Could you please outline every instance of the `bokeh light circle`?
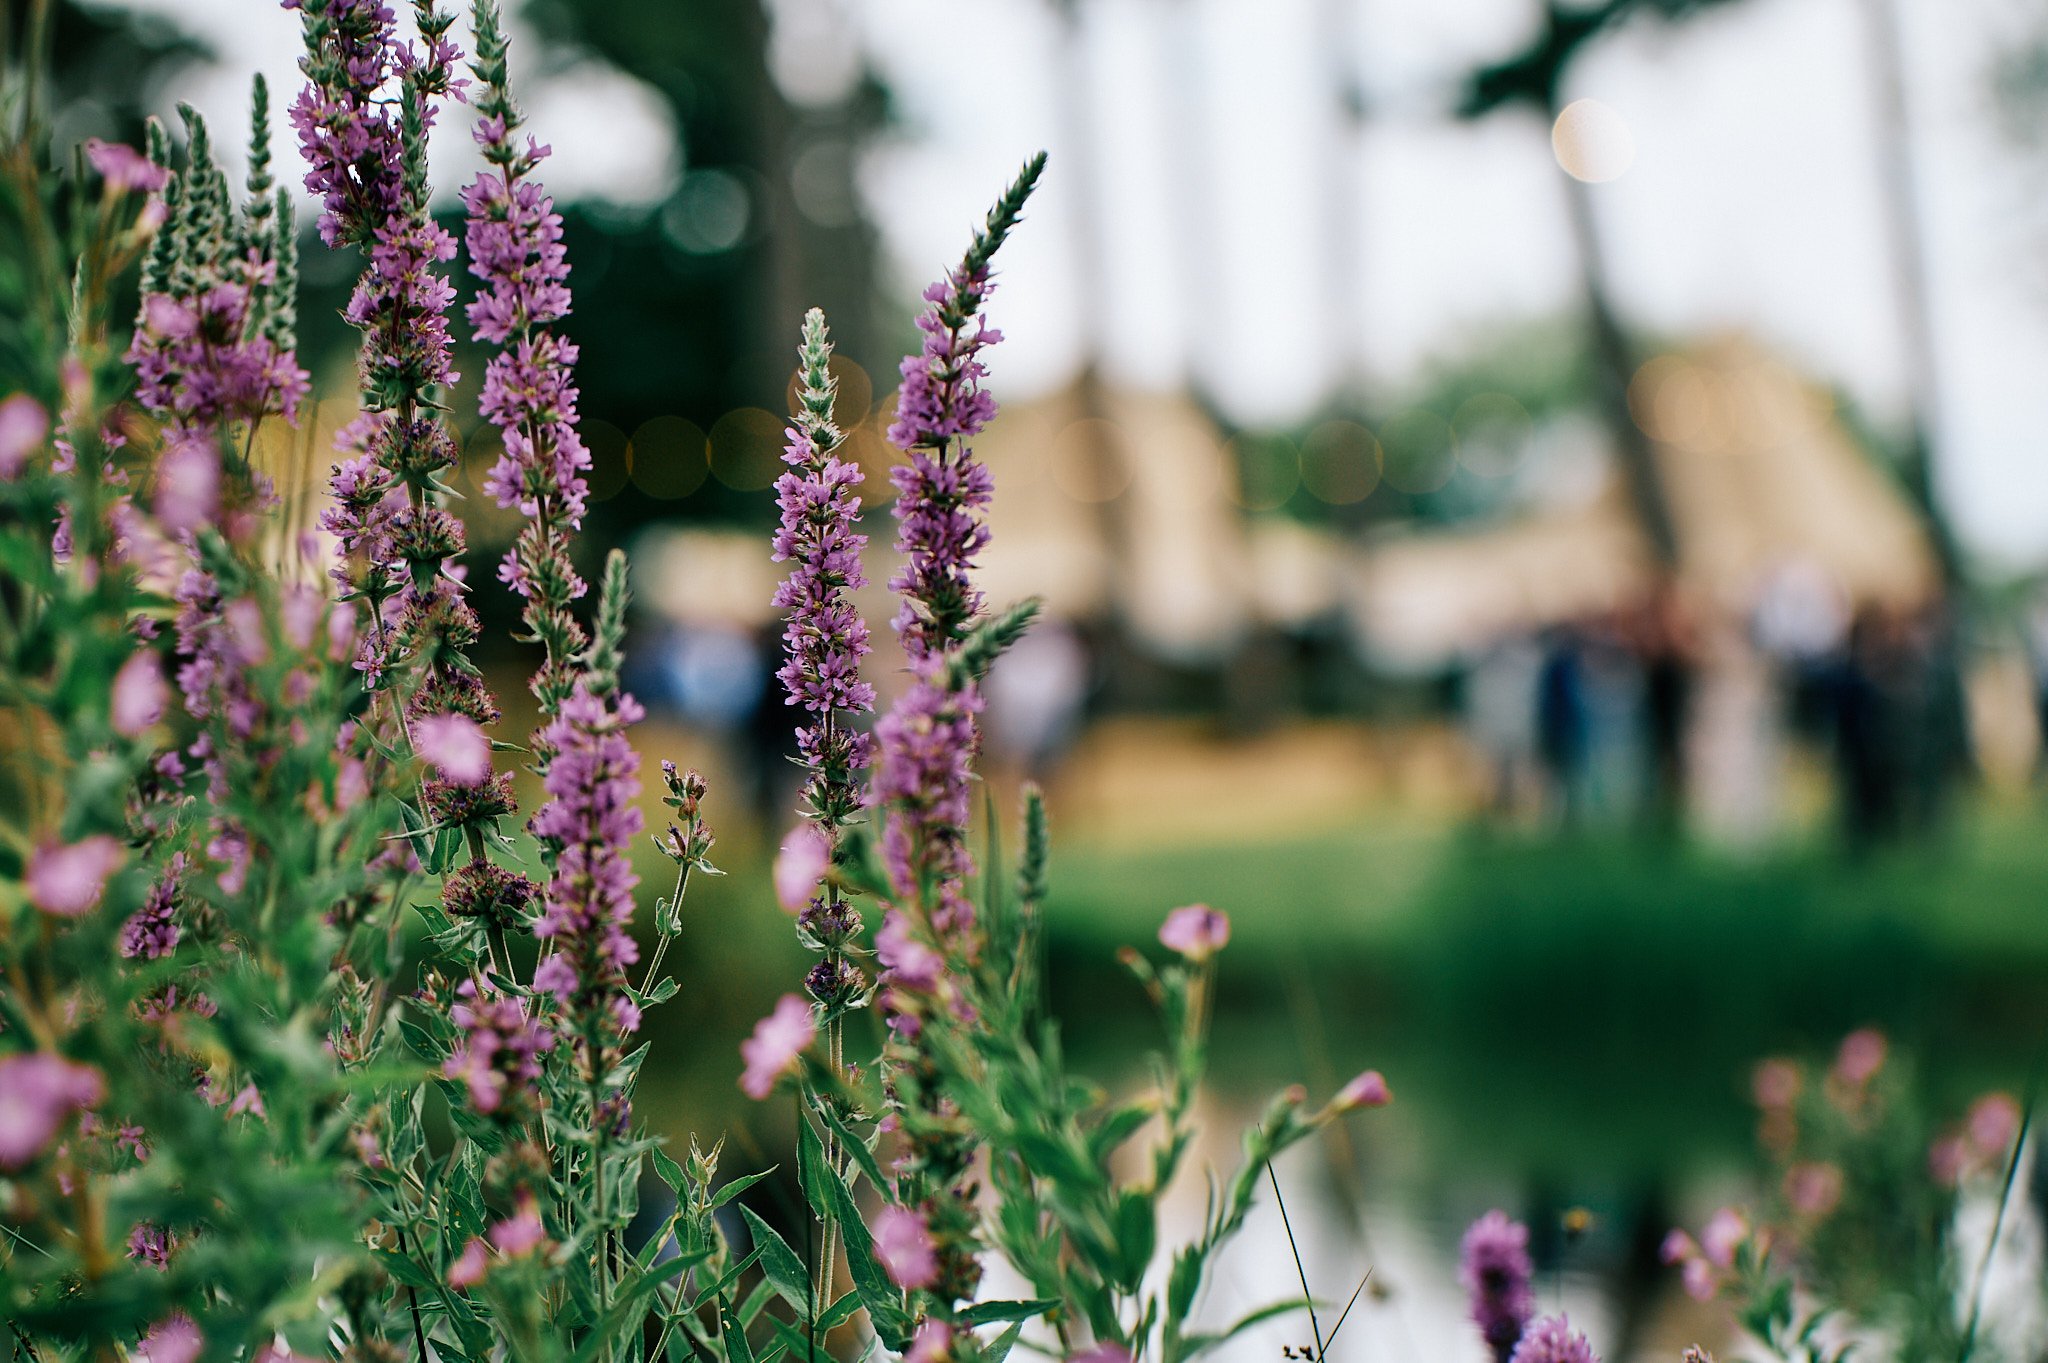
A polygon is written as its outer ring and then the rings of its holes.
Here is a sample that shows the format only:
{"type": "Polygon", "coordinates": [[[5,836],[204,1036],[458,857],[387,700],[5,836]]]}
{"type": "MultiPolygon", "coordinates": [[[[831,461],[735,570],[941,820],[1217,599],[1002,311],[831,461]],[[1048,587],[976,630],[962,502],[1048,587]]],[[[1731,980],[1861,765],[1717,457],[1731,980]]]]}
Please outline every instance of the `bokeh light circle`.
{"type": "Polygon", "coordinates": [[[1588,183],[1604,183],[1618,178],[1632,166],[1637,151],[1633,132],[1620,113],[1600,100],[1588,98],[1574,101],[1559,113],[1552,130],[1553,151],[1560,166],[1573,178],[1588,183]]]}

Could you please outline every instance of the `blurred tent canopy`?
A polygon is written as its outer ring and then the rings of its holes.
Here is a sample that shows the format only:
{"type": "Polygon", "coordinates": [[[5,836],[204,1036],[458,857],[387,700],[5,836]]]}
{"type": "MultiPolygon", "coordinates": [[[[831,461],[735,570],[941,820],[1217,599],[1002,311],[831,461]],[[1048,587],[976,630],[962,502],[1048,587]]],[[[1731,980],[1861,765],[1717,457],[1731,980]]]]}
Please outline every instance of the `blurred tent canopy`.
{"type": "MultiPolygon", "coordinates": [[[[1775,575],[1794,565],[1820,573],[1849,607],[1911,608],[1929,600],[1940,588],[1940,568],[1924,524],[1904,494],[1849,437],[1828,396],[1747,340],[1727,336],[1686,352],[1655,357],[1639,370],[1629,392],[1635,416],[1650,438],[1679,532],[1676,586],[1692,605],[1723,619],[1744,619],[1775,575]]],[[[1581,505],[1527,514],[1495,527],[1391,534],[1362,552],[1356,601],[1360,634],[1375,654],[1404,666],[1445,666],[1499,638],[1614,612],[1646,599],[1655,587],[1654,562],[1617,481],[1610,478],[1596,498],[1581,505]]]]}

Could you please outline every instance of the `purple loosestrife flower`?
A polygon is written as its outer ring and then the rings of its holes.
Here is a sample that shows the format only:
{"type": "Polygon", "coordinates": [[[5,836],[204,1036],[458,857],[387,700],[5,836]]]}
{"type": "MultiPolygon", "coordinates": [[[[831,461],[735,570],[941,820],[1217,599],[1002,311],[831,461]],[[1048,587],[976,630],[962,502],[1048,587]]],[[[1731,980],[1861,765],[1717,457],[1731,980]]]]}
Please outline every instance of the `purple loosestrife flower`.
{"type": "Polygon", "coordinates": [[[1534,1310],[1533,1266],[1528,1253],[1528,1229],[1494,1209],[1472,1224],[1463,1238],[1461,1279],[1470,1296],[1470,1314],[1498,1363],[1508,1363],[1534,1310]]]}
{"type": "Polygon", "coordinates": [[[957,642],[983,602],[968,575],[989,534],[980,518],[993,493],[992,479],[965,444],[995,415],[995,401],[979,384],[987,372],[978,352],[1000,340],[1000,332],[986,326],[978,312],[992,289],[989,263],[1017,221],[1045,163],[1042,153],[1029,162],[990,213],[959,266],[924,292],[929,306],[917,322],[925,337],[921,350],[902,361],[898,413],[887,435],[911,460],[890,475],[897,489],[898,548],[906,561],[889,585],[904,599],[895,622],[913,662],[957,642]]]}
{"type": "Polygon", "coordinates": [[[1541,1319],[1524,1336],[1512,1354],[1511,1363],[1600,1363],[1585,1336],[1572,1330],[1567,1319],[1560,1315],[1541,1319]]]}
{"type": "Polygon", "coordinates": [[[87,160],[103,178],[109,190],[119,192],[136,191],[150,193],[162,190],[168,178],[168,170],[150,161],[146,156],[125,144],[109,143],[95,137],[86,139],[84,147],[87,160]]]}
{"type": "Polygon", "coordinates": [[[515,1118],[524,1112],[525,1098],[541,1078],[541,1054],[551,1049],[555,1041],[541,1017],[529,1016],[518,1000],[467,979],[459,986],[451,1017],[463,1036],[443,1066],[445,1076],[465,1082],[474,1108],[487,1116],[506,1110],[515,1118]]]}
{"type": "Polygon", "coordinates": [[[112,688],[110,708],[110,722],[116,733],[126,737],[138,737],[160,721],[169,703],[170,695],[160,659],[154,649],[143,647],[132,655],[116,673],[112,688]]]}
{"type": "Polygon", "coordinates": [[[835,457],[843,437],[832,421],[836,384],[829,367],[832,350],[822,310],[812,309],[805,318],[799,353],[800,388],[784,459],[790,467],[776,482],[781,517],[771,556],[792,566],[772,601],[785,615],[785,661],[778,673],[790,705],[800,707],[808,717],[797,733],[799,753],[810,773],[804,791],[808,828],[792,836],[778,869],[802,870],[777,880],[786,907],[799,914],[800,937],[823,956],[806,978],[807,990],[826,1010],[828,1024],[865,999],[866,979],[844,950],[861,929],[861,918],[833,879],[813,898],[813,892],[831,864],[842,828],[856,816],[862,804],[861,775],[871,761],[872,741],[855,726],[855,717],[873,709],[874,689],[860,677],[860,663],[869,651],[869,630],[850,596],[866,582],[861,558],[868,539],[858,531],[860,469],[835,457]]]}
{"type": "MultiPolygon", "coordinates": [[[[494,3],[476,9],[476,139],[491,167],[463,191],[470,272],[481,282],[467,315],[478,339],[499,348],[487,361],[480,410],[502,434],[503,453],[485,478],[485,490],[505,509],[517,508],[528,520],[500,567],[499,578],[524,600],[522,620],[544,649],[544,661],[531,683],[545,718],[553,716],[576,682],[576,658],[587,640],[570,607],[587,589],[568,559],[568,542],[587,509],[589,455],[578,434],[578,394],[572,374],[579,348],[550,329],[571,311],[561,217],[533,172],[549,149],[515,135],[522,118],[507,89],[506,44],[494,3]]],[[[539,747],[539,765],[544,771],[548,753],[539,747]]]]}
{"type": "Polygon", "coordinates": [[[31,455],[42,448],[49,431],[49,415],[33,397],[25,393],[17,393],[0,401],[0,480],[10,481],[19,476],[31,455]]]}
{"type": "Polygon", "coordinates": [[[123,925],[119,948],[121,956],[132,959],[159,959],[173,953],[180,939],[181,931],[175,917],[182,889],[182,881],[189,863],[184,853],[175,853],[147,893],[142,907],[123,925]]]}
{"type": "Polygon", "coordinates": [[[476,633],[475,619],[447,571],[464,547],[460,522],[434,505],[438,474],[455,460],[453,441],[437,414],[436,390],[454,383],[446,312],[456,295],[438,267],[455,256],[454,240],[428,216],[425,147],[439,98],[454,92],[455,49],[445,38],[454,16],[415,0],[421,47],[405,48],[396,41],[390,9],[372,0],[284,0],[302,12],[308,54],[300,62],[308,81],[290,113],[308,164],[307,187],[323,198],[322,236],[331,244],[363,247],[368,261],[343,315],[363,333],[359,369],[364,411],[336,443],[361,455],[336,467],[330,484],[336,505],[326,525],[340,539],[346,566],[337,573],[352,598],[365,600],[368,619],[357,664],[372,687],[387,685],[392,666],[418,657],[432,675],[417,691],[411,717],[434,713],[433,700],[458,675],[474,675],[465,654],[476,633]],[[398,597],[396,632],[385,607],[398,597]]]}
{"type": "Polygon", "coordinates": [[[554,948],[535,971],[534,988],[556,994],[568,1014],[586,1025],[601,1016],[618,1035],[633,1032],[638,1019],[624,993],[626,967],[638,960],[638,948],[627,930],[634,912],[633,890],[638,880],[626,852],[644,825],[635,802],[639,792],[638,759],[624,731],[641,717],[642,709],[627,693],[594,694],[587,681],[581,681],[544,732],[553,757],[543,784],[550,800],[531,821],[531,832],[555,848],[554,876],[546,888],[543,912],[534,932],[554,948]]]}
{"type": "Polygon", "coordinates": [[[773,541],[773,560],[793,565],[772,600],[785,615],[785,663],[778,673],[791,705],[801,707],[813,721],[798,732],[799,750],[813,774],[805,793],[813,818],[832,835],[858,809],[857,774],[868,764],[869,744],[851,725],[850,717],[873,708],[874,691],[859,675],[860,663],[870,650],[868,629],[849,596],[867,583],[861,560],[868,538],[856,530],[861,505],[856,490],[863,479],[859,467],[834,456],[842,437],[831,421],[835,382],[829,371],[831,348],[822,311],[813,308],[806,316],[799,354],[802,379],[796,423],[789,429],[784,461],[791,467],[776,482],[781,521],[773,541]]]}
{"type": "MultiPolygon", "coordinates": [[[[165,216],[145,268],[142,304],[126,359],[136,372],[138,399],[163,421],[165,450],[158,463],[153,504],[158,519],[175,535],[218,523],[236,538],[254,527],[249,510],[271,500],[269,484],[240,460],[237,424],[253,425],[274,410],[293,420],[309,383],[297,364],[288,327],[275,326],[273,299],[292,285],[280,277],[268,197],[255,201],[248,216],[236,216],[225,176],[214,161],[207,124],[193,109],[180,106],[188,137],[187,166],[175,176],[151,162],[166,196],[152,203],[165,216]],[[233,452],[230,515],[223,515],[223,449],[233,452]]],[[[253,159],[269,160],[262,90],[259,83],[253,159]]],[[[165,156],[169,144],[159,125],[152,124],[152,153],[165,156]]]]}
{"type": "Polygon", "coordinates": [[[883,857],[896,895],[926,904],[932,930],[944,939],[963,935],[972,925],[974,909],[966,897],[966,881],[973,868],[965,838],[971,811],[972,763],[979,744],[975,718],[982,706],[978,691],[970,684],[956,690],[947,686],[943,666],[934,661],[920,667],[918,678],[875,727],[879,758],[870,790],[870,801],[891,811],[882,838],[883,857]]]}

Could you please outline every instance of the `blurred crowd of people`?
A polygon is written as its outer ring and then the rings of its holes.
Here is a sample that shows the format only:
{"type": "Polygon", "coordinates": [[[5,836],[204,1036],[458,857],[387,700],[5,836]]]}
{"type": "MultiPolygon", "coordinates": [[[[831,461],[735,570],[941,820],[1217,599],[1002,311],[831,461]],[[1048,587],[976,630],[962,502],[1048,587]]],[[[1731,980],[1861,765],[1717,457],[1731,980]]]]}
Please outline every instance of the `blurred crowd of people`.
{"type": "MultiPolygon", "coordinates": [[[[1701,785],[1720,782],[1719,801],[1749,810],[1753,830],[1767,833],[1789,777],[1789,753],[1798,746],[1825,754],[1834,808],[1846,838],[1861,846],[1934,830],[1971,753],[1955,614],[1946,602],[1849,604],[1818,575],[1792,567],[1771,579],[1745,618],[1717,632],[1673,594],[1502,639],[1475,658],[1461,680],[1461,709],[1468,734],[1489,765],[1494,811],[1563,826],[1676,828],[1703,795],[1701,785]]],[[[2043,629],[2036,667],[2048,675],[2048,629],[2043,629]]],[[[2048,716],[2048,686],[2039,691],[2048,716]]]]}

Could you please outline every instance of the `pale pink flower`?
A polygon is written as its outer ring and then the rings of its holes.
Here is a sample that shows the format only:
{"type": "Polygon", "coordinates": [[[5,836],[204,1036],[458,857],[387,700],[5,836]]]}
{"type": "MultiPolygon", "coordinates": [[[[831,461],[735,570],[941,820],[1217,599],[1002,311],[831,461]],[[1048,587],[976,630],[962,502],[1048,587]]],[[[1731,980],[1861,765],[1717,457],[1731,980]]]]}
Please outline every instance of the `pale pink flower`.
{"type": "Polygon", "coordinates": [[[12,480],[19,476],[29,456],[41,446],[49,429],[48,415],[41,405],[27,393],[17,393],[0,402],[0,480],[12,480]]]}
{"type": "Polygon", "coordinates": [[[1991,1093],[1980,1098],[1972,1105],[1965,1124],[1969,1140],[1978,1154],[1989,1160],[2003,1160],[2020,1130],[2022,1115],[2019,1104],[2009,1094],[1991,1093]]]}
{"type": "Polygon", "coordinates": [[[1802,1070],[1793,1062],[1779,1057],[1761,1061],[1755,1068],[1752,1075],[1752,1095],[1757,1106],[1768,1113],[1790,1108],[1799,1096],[1803,1086],[1802,1070]]]}
{"type": "Polygon", "coordinates": [[[1660,1247],[1660,1260],[1667,1265],[1675,1265],[1697,1256],[1700,1251],[1692,1236],[1683,1229],[1673,1229],[1665,1237],[1660,1247]]]}
{"type": "Polygon", "coordinates": [[[926,1319],[918,1325],[910,1351],[905,1356],[904,1363],[950,1363],[954,1355],[952,1351],[953,1333],[950,1326],[941,1321],[926,1319]]]}
{"type": "Polygon", "coordinates": [[[470,1237],[463,1252],[449,1268],[446,1276],[449,1285],[458,1288],[467,1288],[481,1280],[487,1268],[487,1253],[485,1243],[480,1238],[470,1237]]]}
{"type": "Polygon", "coordinates": [[[935,988],[945,965],[939,954],[912,934],[907,918],[899,910],[891,909],[885,913],[883,924],[876,936],[877,958],[888,971],[890,984],[921,994],[935,988]]]}
{"type": "Polygon", "coordinates": [[[793,914],[802,911],[810,901],[829,866],[831,853],[829,839],[816,825],[806,822],[794,829],[782,846],[774,862],[773,877],[777,897],[784,910],[793,914]]]}
{"type": "Polygon", "coordinates": [[[1837,1081],[1852,1090],[1862,1089],[1882,1068],[1888,1055],[1888,1043],[1883,1033],[1874,1028],[1863,1028],[1849,1034],[1841,1044],[1832,1072],[1837,1081]]]}
{"type": "Polygon", "coordinates": [[[108,879],[124,862],[126,853],[114,838],[102,834],[90,836],[73,845],[45,843],[31,855],[27,870],[27,893],[31,904],[45,912],[65,917],[79,917],[98,905],[108,879]]]}
{"type": "Polygon", "coordinates": [[[438,769],[449,782],[462,786],[476,786],[491,776],[491,743],[479,724],[467,715],[449,713],[426,716],[416,720],[412,726],[415,749],[422,758],[438,769]]]}
{"type": "Polygon", "coordinates": [[[542,1244],[545,1238],[545,1230],[531,1194],[521,1193],[513,1216],[500,1222],[490,1230],[491,1244],[507,1257],[521,1255],[532,1251],[542,1244]]]}
{"type": "Polygon", "coordinates": [[[918,1290],[929,1287],[938,1279],[938,1265],[935,1246],[923,1217],[908,1209],[892,1206],[883,1209],[873,1223],[874,1250],[890,1279],[905,1290],[918,1290]]]}
{"type": "Polygon", "coordinates": [[[1079,1353],[1068,1356],[1067,1363],[1132,1363],[1131,1355],[1127,1350],[1115,1344],[1105,1343],[1095,1345],[1079,1353]]]}
{"type": "Polygon", "coordinates": [[[335,802],[338,810],[346,811],[370,795],[370,784],[365,764],[358,759],[352,757],[343,760],[338,768],[335,784],[335,802]]]}
{"type": "Polygon", "coordinates": [[[1177,908],[1170,912],[1157,935],[1162,944],[1193,962],[1203,962],[1228,943],[1230,936],[1230,922],[1227,915],[1203,903],[1177,908]]]}
{"type": "Polygon", "coordinates": [[[143,648],[133,654],[116,673],[113,684],[111,702],[111,722],[115,732],[125,737],[138,737],[161,719],[170,701],[170,690],[159,658],[154,650],[143,648]]]}
{"type": "Polygon", "coordinates": [[[175,1313],[151,1328],[143,1339],[135,1356],[136,1363],[193,1363],[201,1356],[204,1344],[202,1335],[192,1320],[182,1313],[175,1313]]]}
{"type": "Polygon", "coordinates": [[[1733,1208],[1724,1207],[1714,1213],[1701,1233],[1700,1242],[1704,1256],[1717,1267],[1725,1268],[1731,1267],[1738,1249],[1749,1238],[1750,1230],[1746,1217],[1733,1208]]]}
{"type": "Polygon", "coordinates": [[[1362,1107],[1373,1108],[1387,1106],[1392,1100],[1391,1090],[1380,1071],[1369,1069],[1359,1074],[1341,1088],[1331,1103],[1334,1111],[1343,1112],[1362,1107]]]}
{"type": "Polygon", "coordinates": [[[167,167],[156,165],[140,152],[124,144],[107,142],[95,137],[87,139],[84,148],[88,161],[104,179],[108,187],[114,190],[152,192],[163,189],[167,183],[169,174],[167,167]]]}
{"type": "Polygon", "coordinates": [[[152,506],[159,520],[171,533],[194,532],[213,523],[219,511],[221,469],[219,452],[197,439],[172,445],[158,460],[152,506]]]}
{"type": "Polygon", "coordinates": [[[328,605],[328,597],[318,588],[306,582],[289,586],[282,593],[280,607],[281,624],[285,638],[294,649],[308,653],[313,648],[328,605]]]}
{"type": "Polygon", "coordinates": [[[1682,1273],[1682,1280],[1685,1291],[1697,1301],[1705,1302],[1713,1300],[1719,1291],[1720,1277],[1714,1265],[1704,1257],[1695,1257],[1686,1261],[1682,1273]]]}
{"type": "Polygon", "coordinates": [[[0,1169],[16,1171],[44,1152],[73,1113],[97,1105],[105,1095],[105,1084],[98,1070],[55,1055],[38,1052],[0,1057],[0,1169]]]}
{"type": "Polygon", "coordinates": [[[1823,1219],[1835,1210],[1841,1199],[1843,1188],[1843,1173],[1833,1162],[1807,1161],[1794,1165],[1787,1170],[1784,1180],[1784,1191],[1788,1202],[1798,1215],[1814,1220],[1823,1219]]]}
{"type": "Polygon", "coordinates": [[[810,1006],[796,994],[784,994],[772,1012],[758,1023],[752,1036],[739,1047],[746,1067],[739,1083],[745,1093],[756,1100],[765,1099],[781,1077],[794,1071],[802,1053],[816,1037],[816,1022],[810,1006]]]}

